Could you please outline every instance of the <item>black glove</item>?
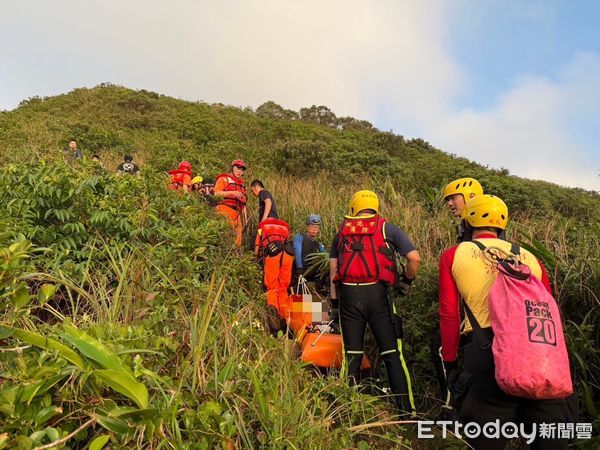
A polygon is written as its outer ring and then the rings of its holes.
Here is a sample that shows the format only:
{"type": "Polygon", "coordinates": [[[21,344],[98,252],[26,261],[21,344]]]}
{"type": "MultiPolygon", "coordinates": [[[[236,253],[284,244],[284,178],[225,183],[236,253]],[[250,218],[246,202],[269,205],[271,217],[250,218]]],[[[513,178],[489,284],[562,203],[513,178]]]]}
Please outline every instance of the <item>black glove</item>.
{"type": "Polygon", "coordinates": [[[331,306],[329,314],[331,320],[333,324],[339,324],[339,301],[340,300],[331,298],[330,300],[331,302],[331,306]]]}
{"type": "Polygon", "coordinates": [[[339,309],[335,308],[331,308],[329,313],[331,322],[334,324],[339,324],[339,309]]]}
{"type": "Polygon", "coordinates": [[[409,278],[403,273],[400,277],[398,281],[396,287],[398,292],[400,296],[405,296],[407,295],[414,280],[409,278]]]}
{"type": "Polygon", "coordinates": [[[283,243],[280,241],[273,241],[268,244],[265,249],[266,254],[272,257],[279,255],[283,249],[283,243]]]}
{"type": "Polygon", "coordinates": [[[297,267],[295,270],[295,276],[298,277],[303,276],[305,269],[301,267],[297,267]]]}

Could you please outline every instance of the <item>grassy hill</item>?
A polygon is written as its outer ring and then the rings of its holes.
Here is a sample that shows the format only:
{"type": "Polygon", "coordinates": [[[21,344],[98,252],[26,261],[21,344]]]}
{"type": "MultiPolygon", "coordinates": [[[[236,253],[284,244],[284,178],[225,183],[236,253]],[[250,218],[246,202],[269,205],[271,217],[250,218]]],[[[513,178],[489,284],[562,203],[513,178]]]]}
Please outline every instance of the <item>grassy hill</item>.
{"type": "MultiPolygon", "coordinates": [[[[296,361],[293,341],[269,337],[264,329],[264,301],[259,270],[248,253],[232,250],[228,227],[195,197],[166,191],[164,172],[186,158],[198,174],[211,177],[227,169],[229,161],[242,156],[251,166],[247,178],[261,178],[275,196],[282,217],[299,231],[308,212],[319,212],[324,217],[323,238],[328,244],[356,189],[372,188],[382,196],[383,213],[412,236],[425,261],[412,295],[399,301],[407,336],[406,348],[420,415],[433,418],[440,407],[428,343],[437,326],[437,256],[453,242],[453,225],[440,200],[440,188],[451,178],[470,175],[507,201],[513,218],[508,235],[535,251],[549,269],[564,316],[583,421],[598,421],[599,389],[600,195],[515,177],[442,152],[423,142],[376,130],[367,121],[337,117],[325,107],[311,107],[294,113],[270,102],[254,110],[177,100],[149,92],[104,85],[55,97],[29,99],[13,111],[0,113],[0,290],[3,300],[0,333],[0,448],[31,448],[67,437],[64,448],[83,448],[94,439],[109,439],[114,448],[395,448],[412,445],[436,449],[441,443],[416,442],[410,425],[397,424],[386,401],[351,389],[336,377],[316,377],[296,361]],[[87,155],[99,154],[103,167],[89,161],[67,164],[62,151],[73,136],[87,155]],[[124,153],[133,154],[145,174],[140,178],[112,176],[124,153]]],[[[256,221],[255,202],[247,239],[256,221]]]]}

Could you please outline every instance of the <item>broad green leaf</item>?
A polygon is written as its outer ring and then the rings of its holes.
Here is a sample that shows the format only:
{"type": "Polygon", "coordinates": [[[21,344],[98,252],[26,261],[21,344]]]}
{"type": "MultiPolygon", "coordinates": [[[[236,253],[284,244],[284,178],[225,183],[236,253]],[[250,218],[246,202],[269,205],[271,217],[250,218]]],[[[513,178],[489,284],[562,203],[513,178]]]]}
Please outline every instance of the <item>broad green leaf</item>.
{"type": "Polygon", "coordinates": [[[29,404],[39,391],[44,384],[44,380],[40,380],[32,384],[27,385],[23,388],[19,397],[20,402],[29,404]]]}
{"type": "Polygon", "coordinates": [[[148,404],[148,392],[146,387],[135,379],[130,373],[122,371],[108,370],[97,370],[92,373],[104,383],[116,391],[126,396],[131,399],[141,408],[147,408],[148,404]]]}
{"type": "Polygon", "coordinates": [[[4,389],[0,390],[0,405],[11,404],[9,405],[14,405],[21,389],[22,388],[14,384],[14,386],[4,388],[4,389]]]}
{"type": "Polygon", "coordinates": [[[23,435],[20,435],[15,438],[15,443],[17,444],[17,448],[25,450],[29,450],[33,448],[33,443],[31,439],[27,436],[23,435]]]}
{"type": "Polygon", "coordinates": [[[30,301],[31,297],[25,285],[19,287],[12,297],[11,302],[15,308],[20,308],[26,305],[30,301]]]}
{"type": "Polygon", "coordinates": [[[42,439],[46,436],[46,432],[43,430],[39,431],[37,431],[31,434],[29,437],[33,443],[37,444],[41,442],[42,439]]]}
{"type": "Polygon", "coordinates": [[[128,432],[130,428],[126,421],[116,418],[97,415],[97,423],[106,429],[115,433],[119,435],[122,435],[128,432]]]}
{"type": "Polygon", "coordinates": [[[51,406],[51,407],[44,408],[39,411],[34,420],[36,426],[41,426],[43,425],[54,416],[58,414],[62,413],[62,409],[58,407],[51,406]]]}
{"type": "Polygon", "coordinates": [[[106,444],[110,438],[110,435],[101,435],[97,437],[90,443],[89,450],[101,450],[106,444]]]}
{"type": "Polygon", "coordinates": [[[40,305],[43,305],[49,300],[53,297],[57,289],[57,286],[52,284],[44,283],[40,288],[38,292],[38,299],[40,303],[40,305]]]}
{"type": "Polygon", "coordinates": [[[26,330],[0,326],[0,335],[6,332],[7,329],[12,331],[12,336],[22,340],[32,345],[51,351],[57,351],[61,357],[74,364],[82,370],[84,367],[84,363],[80,356],[70,348],[59,342],[36,333],[26,330]]]}
{"type": "Polygon", "coordinates": [[[0,326],[0,340],[5,339],[13,335],[15,330],[11,328],[7,327],[4,327],[0,326]]]}
{"type": "Polygon", "coordinates": [[[139,409],[126,407],[115,407],[109,412],[108,416],[111,417],[127,418],[131,418],[152,419],[158,416],[158,409],[154,408],[139,409]]]}
{"type": "Polygon", "coordinates": [[[369,444],[366,442],[361,440],[361,441],[358,442],[358,450],[368,450],[371,448],[369,444]]]}
{"type": "Polygon", "coordinates": [[[53,442],[60,439],[60,433],[56,428],[50,427],[46,427],[45,430],[51,442],[53,442]]]}
{"type": "Polygon", "coordinates": [[[64,331],[65,329],[64,338],[77,348],[83,355],[97,363],[105,369],[110,369],[119,372],[125,372],[131,375],[131,371],[121,360],[116,354],[106,347],[103,343],[96,339],[70,325],[64,324],[64,331]]]}

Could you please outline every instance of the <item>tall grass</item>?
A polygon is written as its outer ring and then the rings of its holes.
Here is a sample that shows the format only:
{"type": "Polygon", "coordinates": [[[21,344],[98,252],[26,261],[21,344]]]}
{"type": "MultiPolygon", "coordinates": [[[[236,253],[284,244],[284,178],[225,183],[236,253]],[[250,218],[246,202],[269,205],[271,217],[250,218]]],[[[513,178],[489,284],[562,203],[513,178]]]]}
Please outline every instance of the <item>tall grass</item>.
{"type": "MultiPolygon", "coordinates": [[[[86,424],[86,435],[72,440],[74,449],[108,434],[112,445],[146,448],[388,448],[417,446],[439,448],[440,442],[428,444],[415,441],[412,425],[397,422],[389,403],[349,386],[335,374],[318,377],[298,361],[294,340],[272,338],[266,331],[265,302],[260,272],[249,253],[233,250],[227,229],[212,212],[193,200],[160,190],[157,177],[139,180],[147,194],[143,204],[131,201],[134,195],[124,188],[120,202],[132,224],[128,237],[111,238],[112,228],[89,233],[76,261],[71,252],[55,246],[32,256],[33,266],[23,266],[23,272],[1,282],[11,286],[14,279],[28,283],[33,299],[25,306],[3,309],[2,325],[23,329],[63,344],[86,361],[84,369],[74,369],[58,350],[64,347],[33,344],[13,357],[0,351],[0,397],[1,411],[21,408],[24,404],[5,400],[12,390],[27,390],[30,410],[36,413],[50,407],[55,414],[42,423],[18,414],[2,416],[10,445],[29,439],[34,446],[56,441],[86,424]],[[64,328],[71,323],[119,362],[149,391],[149,408],[137,408],[131,397],[94,375],[100,368],[66,340],[64,328]],[[53,299],[41,301],[36,296],[44,283],[59,286],[53,299]],[[55,385],[45,385],[40,378],[44,372],[63,377],[55,385]],[[150,234],[146,216],[155,216],[150,234]],[[40,396],[30,387],[40,385],[40,396]]],[[[303,180],[266,172],[264,182],[275,197],[281,216],[300,232],[309,212],[323,216],[322,239],[328,247],[354,190],[369,188],[376,190],[382,199],[382,214],[402,228],[415,243],[423,258],[423,266],[410,297],[399,300],[398,307],[405,322],[405,350],[412,377],[420,417],[435,417],[440,405],[428,342],[437,329],[437,260],[442,250],[454,243],[454,224],[435,194],[427,202],[419,201],[417,191],[398,192],[391,179],[346,183],[325,175],[303,180]]],[[[586,419],[598,420],[599,346],[600,239],[593,224],[576,224],[550,212],[545,220],[522,213],[514,216],[508,235],[531,248],[548,265],[564,315],[577,386],[586,419]]],[[[8,332],[0,335],[5,348],[23,348],[22,338],[8,332]]],[[[115,208],[113,203],[95,204],[97,196],[90,195],[90,210],[115,208]]],[[[124,181],[101,176],[107,192],[124,181]]],[[[254,210],[247,232],[250,237],[257,218],[254,210]]],[[[33,237],[44,226],[32,222],[33,237]]],[[[87,212],[81,207],[79,220],[85,221],[87,212]]]]}

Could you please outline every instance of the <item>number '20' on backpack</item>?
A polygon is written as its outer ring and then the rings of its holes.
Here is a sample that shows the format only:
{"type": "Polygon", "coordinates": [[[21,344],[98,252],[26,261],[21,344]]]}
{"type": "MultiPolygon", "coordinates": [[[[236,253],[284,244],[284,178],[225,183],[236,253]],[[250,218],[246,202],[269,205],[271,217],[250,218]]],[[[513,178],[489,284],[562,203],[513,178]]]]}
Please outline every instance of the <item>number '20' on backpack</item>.
{"type": "MultiPolygon", "coordinates": [[[[533,399],[550,399],[568,397],[573,391],[569,362],[559,309],[555,300],[536,277],[532,276],[530,268],[523,263],[500,260],[497,264],[498,275],[489,293],[488,304],[491,326],[494,336],[491,344],[495,366],[495,378],[500,388],[509,395],[533,399]]],[[[465,301],[465,310],[473,328],[473,332],[483,337],[482,329],[465,301]]],[[[472,241],[482,252],[492,254],[483,244],[477,241],[472,241]]],[[[519,246],[513,245],[512,253],[519,255],[519,246]]]]}

